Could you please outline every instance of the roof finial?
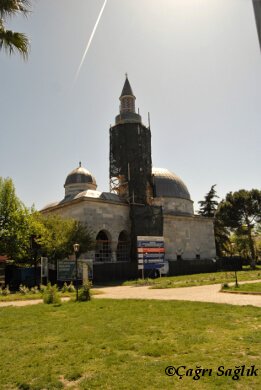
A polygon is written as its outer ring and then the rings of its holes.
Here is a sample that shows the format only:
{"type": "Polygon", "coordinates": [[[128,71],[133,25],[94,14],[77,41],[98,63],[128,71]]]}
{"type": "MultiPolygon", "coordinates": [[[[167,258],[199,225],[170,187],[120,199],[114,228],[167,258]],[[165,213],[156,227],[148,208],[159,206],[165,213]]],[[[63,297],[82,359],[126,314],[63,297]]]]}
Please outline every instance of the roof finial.
{"type": "Polygon", "coordinates": [[[128,73],[126,71],[125,75],[127,79],[128,77],[128,73]]]}
{"type": "Polygon", "coordinates": [[[81,167],[81,160],[79,163],[79,167],[81,167]]]}

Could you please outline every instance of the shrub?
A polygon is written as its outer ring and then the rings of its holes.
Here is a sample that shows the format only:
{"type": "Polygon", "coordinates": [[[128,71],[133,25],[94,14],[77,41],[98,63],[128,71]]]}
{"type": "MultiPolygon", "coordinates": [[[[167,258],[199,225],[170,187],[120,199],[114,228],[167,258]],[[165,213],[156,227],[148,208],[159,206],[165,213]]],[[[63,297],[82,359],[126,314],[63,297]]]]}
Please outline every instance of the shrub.
{"type": "Polygon", "coordinates": [[[19,289],[20,294],[25,295],[29,293],[29,288],[24,285],[20,284],[19,289]]]}
{"type": "Polygon", "coordinates": [[[47,304],[61,304],[61,299],[58,292],[57,285],[53,285],[53,287],[49,282],[43,294],[43,302],[47,304]]]}
{"type": "Polygon", "coordinates": [[[1,295],[6,296],[10,294],[9,286],[7,284],[6,288],[2,289],[1,290],[1,295]]]}
{"type": "Polygon", "coordinates": [[[92,285],[91,282],[85,282],[82,287],[79,291],[78,301],[89,301],[91,300],[91,296],[90,289],[92,285]]]}
{"type": "Polygon", "coordinates": [[[41,284],[39,290],[40,288],[40,292],[43,293],[46,291],[47,287],[46,285],[41,284]]]}
{"type": "Polygon", "coordinates": [[[222,289],[229,289],[229,284],[227,283],[223,283],[221,286],[222,289]]]}
{"type": "Polygon", "coordinates": [[[71,281],[68,287],[68,290],[66,291],[71,292],[75,292],[75,288],[72,282],[71,281]]]}
{"type": "Polygon", "coordinates": [[[40,292],[39,291],[38,286],[35,286],[31,288],[30,291],[32,294],[36,294],[40,292]]]}
{"type": "Polygon", "coordinates": [[[66,282],[63,284],[62,290],[61,288],[62,293],[68,292],[68,286],[66,282]]]}

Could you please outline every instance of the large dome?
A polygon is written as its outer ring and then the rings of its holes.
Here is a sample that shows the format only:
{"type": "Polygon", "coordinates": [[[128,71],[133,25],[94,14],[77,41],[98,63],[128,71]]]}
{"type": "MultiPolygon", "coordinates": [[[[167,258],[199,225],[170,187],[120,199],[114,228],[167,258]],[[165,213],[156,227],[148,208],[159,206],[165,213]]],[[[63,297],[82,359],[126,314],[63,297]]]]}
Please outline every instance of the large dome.
{"type": "Polygon", "coordinates": [[[186,186],[182,180],[175,174],[166,169],[162,168],[152,168],[152,174],[154,183],[155,197],[163,197],[180,198],[184,199],[191,200],[189,192],[186,186]]]}

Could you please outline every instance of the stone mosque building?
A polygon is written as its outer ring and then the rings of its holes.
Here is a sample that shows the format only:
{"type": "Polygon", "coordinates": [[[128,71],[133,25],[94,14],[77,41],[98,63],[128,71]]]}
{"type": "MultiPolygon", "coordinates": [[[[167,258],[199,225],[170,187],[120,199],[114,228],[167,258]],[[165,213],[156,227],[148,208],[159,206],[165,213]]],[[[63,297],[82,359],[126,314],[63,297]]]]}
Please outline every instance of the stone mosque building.
{"type": "Polygon", "coordinates": [[[137,236],[162,236],[164,240],[165,252],[165,259],[170,263],[185,260],[208,260],[214,258],[216,254],[212,219],[194,214],[193,204],[187,186],[175,173],[164,168],[153,168],[151,161],[151,139],[150,128],[143,125],[141,117],[135,110],[135,98],[127,75],[120,98],[120,113],[116,116],[115,123],[110,130],[110,192],[99,191],[94,174],[80,164],[67,175],[64,186],[65,194],[62,200],[47,205],[41,212],[45,214],[57,213],[63,217],[73,218],[88,225],[94,233],[96,240],[95,250],[84,255],[85,258],[92,259],[94,264],[100,264],[100,275],[104,264],[104,272],[108,272],[110,263],[117,275],[117,264],[123,269],[125,278],[133,276],[137,267],[137,258],[135,258],[135,248],[137,236]],[[129,269],[127,263],[132,264],[129,269]]]}

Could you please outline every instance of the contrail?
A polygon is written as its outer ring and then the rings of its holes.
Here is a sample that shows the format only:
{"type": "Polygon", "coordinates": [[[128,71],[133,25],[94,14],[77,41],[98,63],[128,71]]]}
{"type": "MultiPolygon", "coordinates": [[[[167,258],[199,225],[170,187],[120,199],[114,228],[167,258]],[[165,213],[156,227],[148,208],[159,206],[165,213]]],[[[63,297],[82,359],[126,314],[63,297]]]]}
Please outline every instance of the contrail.
{"type": "Polygon", "coordinates": [[[74,85],[76,82],[78,77],[82,66],[84,62],[85,58],[90,46],[96,31],[98,25],[101,17],[102,15],[107,2],[107,0],[105,0],[102,7],[97,19],[90,37],[83,55],[79,66],[74,79],[74,85]]]}

